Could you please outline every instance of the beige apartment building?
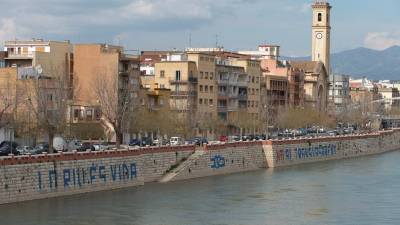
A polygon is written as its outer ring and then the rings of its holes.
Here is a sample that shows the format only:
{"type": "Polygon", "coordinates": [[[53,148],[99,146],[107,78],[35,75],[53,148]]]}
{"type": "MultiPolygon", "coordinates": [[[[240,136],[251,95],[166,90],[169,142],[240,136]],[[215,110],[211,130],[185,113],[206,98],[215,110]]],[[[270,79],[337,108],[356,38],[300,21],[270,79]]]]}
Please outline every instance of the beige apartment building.
{"type": "Polygon", "coordinates": [[[26,40],[6,41],[4,45],[4,51],[8,52],[4,60],[5,64],[5,67],[16,67],[21,68],[18,73],[18,76],[31,77],[43,76],[46,77],[59,77],[63,79],[67,85],[71,85],[73,66],[73,61],[72,46],[69,41],[47,41],[40,39],[34,39],[30,40],[26,40]]]}
{"type": "MultiPolygon", "coordinates": [[[[170,102],[171,108],[177,111],[185,113],[191,122],[190,126],[196,130],[197,135],[201,135],[216,138],[215,135],[220,134],[237,133],[240,126],[253,127],[257,127],[260,117],[260,79],[261,73],[259,61],[246,58],[242,59],[237,57],[237,54],[231,54],[211,52],[204,51],[199,53],[197,49],[186,52],[169,54],[166,58],[155,64],[155,83],[157,87],[171,89],[171,95],[170,102]],[[223,131],[218,129],[217,126],[222,123],[230,129],[223,131]],[[238,122],[239,118],[243,121],[238,122]]],[[[243,132],[253,133],[256,129],[243,129],[243,132]]]]}

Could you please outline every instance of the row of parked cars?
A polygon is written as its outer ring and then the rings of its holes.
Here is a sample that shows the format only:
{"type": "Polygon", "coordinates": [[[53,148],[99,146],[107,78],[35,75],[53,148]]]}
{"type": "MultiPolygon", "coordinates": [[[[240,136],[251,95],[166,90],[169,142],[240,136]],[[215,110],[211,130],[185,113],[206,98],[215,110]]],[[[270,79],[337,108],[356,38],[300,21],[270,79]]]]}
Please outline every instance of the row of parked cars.
{"type": "Polygon", "coordinates": [[[4,141],[0,143],[0,156],[7,156],[10,154],[18,155],[23,154],[40,154],[44,152],[48,152],[49,151],[49,147],[48,143],[42,142],[43,143],[38,143],[35,147],[27,146],[19,146],[17,142],[11,141],[4,141]]]}
{"type": "MultiPolygon", "coordinates": [[[[17,142],[11,141],[4,141],[0,143],[0,156],[7,156],[10,154],[18,155],[33,154],[41,154],[46,152],[49,153],[49,143],[43,142],[37,143],[34,147],[30,146],[20,146],[17,142]]],[[[66,144],[62,145],[58,145],[56,142],[52,145],[55,152],[60,151],[64,151],[64,152],[76,150],[76,151],[81,152],[89,150],[93,151],[106,150],[112,149],[115,147],[114,143],[106,142],[94,142],[96,143],[88,142],[82,142],[78,140],[74,140],[66,144]]]]}

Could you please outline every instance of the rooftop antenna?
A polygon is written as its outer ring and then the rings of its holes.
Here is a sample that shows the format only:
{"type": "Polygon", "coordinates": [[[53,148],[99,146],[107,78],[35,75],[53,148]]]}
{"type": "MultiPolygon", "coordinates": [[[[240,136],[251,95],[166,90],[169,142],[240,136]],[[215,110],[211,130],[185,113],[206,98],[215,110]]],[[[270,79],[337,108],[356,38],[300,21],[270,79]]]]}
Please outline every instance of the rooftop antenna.
{"type": "Polygon", "coordinates": [[[218,33],[216,36],[216,43],[215,47],[218,48],[219,43],[218,42],[218,33]]]}

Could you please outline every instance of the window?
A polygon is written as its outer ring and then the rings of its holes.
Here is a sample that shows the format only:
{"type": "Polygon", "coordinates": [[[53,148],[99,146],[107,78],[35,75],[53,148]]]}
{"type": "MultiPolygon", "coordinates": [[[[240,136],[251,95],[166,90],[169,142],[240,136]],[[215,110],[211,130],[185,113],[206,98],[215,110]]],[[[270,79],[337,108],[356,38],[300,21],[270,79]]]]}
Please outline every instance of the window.
{"type": "Polygon", "coordinates": [[[200,98],[199,101],[200,106],[203,102],[203,99],[200,98]]]}
{"type": "Polygon", "coordinates": [[[75,109],[74,112],[74,119],[78,119],[79,118],[80,110],[79,109],[75,109]]]}
{"type": "Polygon", "coordinates": [[[208,105],[208,99],[204,99],[204,104],[207,105],[208,105]]]}
{"type": "Polygon", "coordinates": [[[213,93],[213,86],[210,86],[210,93],[213,93]]]}
{"type": "Polygon", "coordinates": [[[100,108],[96,108],[95,111],[95,118],[96,120],[100,120],[101,118],[101,112],[100,108]]]}
{"type": "Polygon", "coordinates": [[[165,89],[165,84],[160,84],[160,88],[163,89],[165,89]]]}
{"type": "Polygon", "coordinates": [[[203,79],[204,78],[204,74],[201,70],[200,72],[200,79],[203,79]]]}
{"type": "Polygon", "coordinates": [[[160,72],[160,78],[164,78],[165,76],[165,72],[166,71],[162,70],[160,72]]]}
{"type": "Polygon", "coordinates": [[[181,80],[181,71],[177,70],[175,76],[175,80],[181,80]]]}
{"type": "Polygon", "coordinates": [[[203,92],[203,85],[201,85],[199,86],[200,92],[203,92]]]}
{"type": "Polygon", "coordinates": [[[163,99],[159,99],[159,105],[162,106],[164,105],[164,100],[163,99]]]}
{"type": "Polygon", "coordinates": [[[318,13],[318,22],[321,22],[322,20],[322,13],[318,13]]]}
{"type": "Polygon", "coordinates": [[[213,80],[213,77],[214,73],[212,72],[210,72],[210,80],[213,80]]]}
{"type": "Polygon", "coordinates": [[[208,92],[208,86],[206,84],[205,88],[205,92],[208,92]]]}
{"type": "Polygon", "coordinates": [[[87,110],[86,111],[86,120],[92,120],[92,118],[93,114],[91,109],[87,110]]]}
{"type": "Polygon", "coordinates": [[[210,99],[209,101],[209,105],[212,106],[213,106],[213,99],[210,99]]]}
{"type": "Polygon", "coordinates": [[[203,78],[208,79],[208,72],[205,72],[205,77],[203,78]]]}

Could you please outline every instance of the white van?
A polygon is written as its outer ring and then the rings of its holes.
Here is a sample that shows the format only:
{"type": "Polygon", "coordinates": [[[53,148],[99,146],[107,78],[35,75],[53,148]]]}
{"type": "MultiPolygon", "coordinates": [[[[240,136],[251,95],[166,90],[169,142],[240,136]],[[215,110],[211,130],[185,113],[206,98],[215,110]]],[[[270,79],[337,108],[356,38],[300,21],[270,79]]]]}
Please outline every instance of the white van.
{"type": "Polygon", "coordinates": [[[53,143],[53,149],[56,151],[64,151],[68,150],[68,146],[64,138],[60,136],[56,136],[55,138],[54,136],[53,143]]]}
{"type": "Polygon", "coordinates": [[[175,146],[183,144],[183,139],[179,137],[171,137],[170,140],[170,144],[171,146],[175,146]]]}

